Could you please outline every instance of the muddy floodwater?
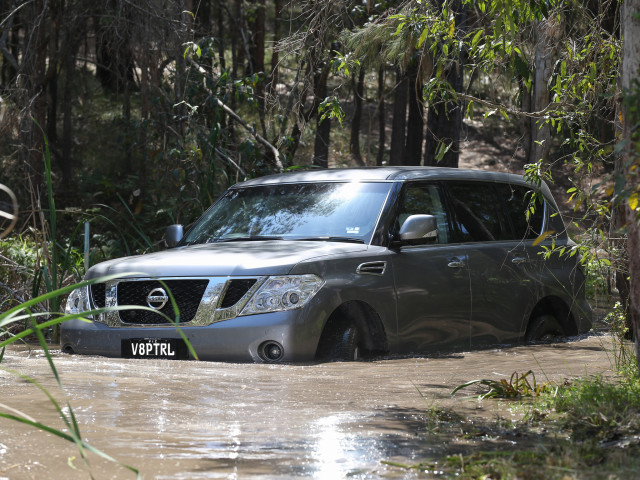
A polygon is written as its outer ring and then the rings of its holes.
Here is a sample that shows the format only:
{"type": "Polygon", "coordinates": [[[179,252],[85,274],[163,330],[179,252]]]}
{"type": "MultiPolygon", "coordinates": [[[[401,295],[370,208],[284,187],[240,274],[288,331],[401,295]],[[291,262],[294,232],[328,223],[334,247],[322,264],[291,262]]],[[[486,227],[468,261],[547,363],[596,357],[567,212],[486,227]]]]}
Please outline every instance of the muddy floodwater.
{"type": "MultiPolygon", "coordinates": [[[[611,338],[594,335],[564,343],[458,353],[447,356],[393,359],[366,362],[289,365],[234,364],[187,361],[112,359],[54,353],[55,363],[62,378],[64,393],[59,388],[40,349],[9,347],[0,366],[0,409],[5,413],[18,411],[46,425],[62,429],[64,425],[44,392],[15,374],[28,375],[48,389],[60,403],[70,403],[85,440],[123,463],[136,467],[144,479],[245,479],[308,478],[329,479],[422,478],[385,462],[417,463],[449,448],[438,436],[430,435],[425,426],[425,410],[439,405],[470,417],[507,418],[518,414],[505,402],[475,399],[473,389],[450,396],[454,386],[478,378],[507,379],[512,373],[533,370],[538,381],[561,381],[571,377],[612,373],[611,338]]],[[[82,462],[75,446],[52,435],[0,417],[0,479],[87,479],[89,470],[95,479],[135,478],[134,474],[89,452],[89,467],[82,462]]]]}

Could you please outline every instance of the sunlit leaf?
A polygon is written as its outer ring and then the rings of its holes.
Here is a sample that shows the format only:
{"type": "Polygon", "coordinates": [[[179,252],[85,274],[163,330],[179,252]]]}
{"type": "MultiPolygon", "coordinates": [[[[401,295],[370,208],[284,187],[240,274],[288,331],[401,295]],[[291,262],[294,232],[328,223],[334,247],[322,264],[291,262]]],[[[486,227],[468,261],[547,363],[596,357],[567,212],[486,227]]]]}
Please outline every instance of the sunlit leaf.
{"type": "Polygon", "coordinates": [[[470,100],[467,106],[466,113],[467,118],[473,119],[474,103],[474,102],[470,100]]]}
{"type": "Polygon", "coordinates": [[[418,48],[422,46],[426,39],[429,30],[428,28],[424,28],[419,38],[418,43],[418,48]]]}
{"type": "Polygon", "coordinates": [[[476,34],[474,36],[471,43],[471,48],[474,48],[478,43],[482,35],[482,30],[478,30],[476,34]]]}
{"type": "Polygon", "coordinates": [[[534,240],[532,246],[536,246],[543,242],[546,238],[555,233],[553,230],[549,230],[544,232],[534,240]]]}

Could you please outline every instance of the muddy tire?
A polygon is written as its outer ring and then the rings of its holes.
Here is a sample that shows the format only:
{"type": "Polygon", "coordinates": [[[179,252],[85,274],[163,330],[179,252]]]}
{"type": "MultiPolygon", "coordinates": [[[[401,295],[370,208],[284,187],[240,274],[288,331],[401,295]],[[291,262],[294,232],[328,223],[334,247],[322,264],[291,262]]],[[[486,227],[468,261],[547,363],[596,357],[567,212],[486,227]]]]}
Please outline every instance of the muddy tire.
{"type": "Polygon", "coordinates": [[[533,319],[529,325],[525,337],[526,343],[549,343],[557,341],[566,335],[563,328],[556,318],[552,315],[541,315],[533,319]]]}
{"type": "Polygon", "coordinates": [[[328,336],[325,343],[320,356],[323,360],[330,361],[356,361],[360,359],[361,352],[360,341],[360,335],[356,326],[352,322],[339,326],[328,336]]]}

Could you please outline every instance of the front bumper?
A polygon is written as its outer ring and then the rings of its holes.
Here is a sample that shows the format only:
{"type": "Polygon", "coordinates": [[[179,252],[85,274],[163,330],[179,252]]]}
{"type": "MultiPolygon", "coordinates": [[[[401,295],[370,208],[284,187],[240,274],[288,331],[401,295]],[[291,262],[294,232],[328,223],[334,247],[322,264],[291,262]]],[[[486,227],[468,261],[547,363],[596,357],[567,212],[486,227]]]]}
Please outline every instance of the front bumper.
{"type": "MultiPolygon", "coordinates": [[[[195,326],[181,328],[201,360],[241,362],[261,362],[266,361],[260,355],[260,347],[266,342],[278,342],[284,348],[283,362],[302,362],[314,360],[322,326],[314,322],[304,321],[303,310],[297,310],[239,317],[205,326],[195,326]]],[[[121,340],[138,338],[153,339],[182,338],[174,326],[150,327],[111,327],[99,322],[88,322],[75,319],[61,324],[60,344],[63,351],[70,351],[74,353],[118,357],[122,356],[121,347],[121,340]]]]}

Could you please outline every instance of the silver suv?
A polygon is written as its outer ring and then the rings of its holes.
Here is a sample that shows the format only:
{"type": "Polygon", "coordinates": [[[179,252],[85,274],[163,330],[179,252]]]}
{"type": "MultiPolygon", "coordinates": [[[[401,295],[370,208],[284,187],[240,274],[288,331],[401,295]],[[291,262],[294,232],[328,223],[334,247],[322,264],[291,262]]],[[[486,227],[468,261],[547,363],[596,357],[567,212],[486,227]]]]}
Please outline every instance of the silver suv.
{"type": "Polygon", "coordinates": [[[183,236],[181,225],[167,229],[167,251],[107,261],[90,268],[85,279],[109,278],[74,291],[67,300],[66,313],[79,313],[110,306],[119,308],[90,316],[91,322],[72,320],[61,325],[61,347],[64,352],[136,358],[188,358],[192,355],[174,325],[179,324],[200,359],[267,362],[304,362],[316,360],[351,360],[381,354],[415,354],[531,341],[589,331],[591,311],[584,294],[585,277],[574,256],[542,253],[554,247],[573,247],[547,185],[533,186],[514,174],[426,167],[387,167],[298,172],[264,177],[237,184],[220,197],[183,236]]]}

